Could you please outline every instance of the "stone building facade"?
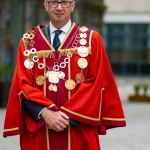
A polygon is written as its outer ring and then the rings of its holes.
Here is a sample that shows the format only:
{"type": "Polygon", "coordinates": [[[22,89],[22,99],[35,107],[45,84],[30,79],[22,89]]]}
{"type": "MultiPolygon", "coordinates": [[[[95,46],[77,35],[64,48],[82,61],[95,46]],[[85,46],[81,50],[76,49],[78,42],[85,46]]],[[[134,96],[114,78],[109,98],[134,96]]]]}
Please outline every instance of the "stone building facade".
{"type": "Polygon", "coordinates": [[[109,56],[113,70],[117,75],[130,76],[149,76],[150,74],[150,1],[148,0],[104,0],[104,2],[107,8],[107,10],[104,16],[103,23],[104,23],[103,28],[103,37],[107,51],[108,51],[109,56]]]}

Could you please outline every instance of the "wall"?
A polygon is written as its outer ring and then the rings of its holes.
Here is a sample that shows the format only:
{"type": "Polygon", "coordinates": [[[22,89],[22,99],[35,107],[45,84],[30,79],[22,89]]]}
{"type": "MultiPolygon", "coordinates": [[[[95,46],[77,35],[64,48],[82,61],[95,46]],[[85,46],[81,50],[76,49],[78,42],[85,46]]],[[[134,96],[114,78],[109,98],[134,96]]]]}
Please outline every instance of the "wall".
{"type": "Polygon", "coordinates": [[[104,0],[104,2],[108,9],[107,8],[107,13],[145,13],[150,12],[150,1],[148,0],[104,0]]]}

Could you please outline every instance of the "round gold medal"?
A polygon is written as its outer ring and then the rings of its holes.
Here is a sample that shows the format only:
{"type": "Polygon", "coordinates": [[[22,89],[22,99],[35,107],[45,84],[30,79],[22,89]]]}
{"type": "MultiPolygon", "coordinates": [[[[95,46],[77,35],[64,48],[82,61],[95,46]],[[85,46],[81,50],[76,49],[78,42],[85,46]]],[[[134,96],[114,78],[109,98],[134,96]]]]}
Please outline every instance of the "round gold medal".
{"type": "Polygon", "coordinates": [[[88,28],[84,26],[80,28],[81,33],[82,32],[84,32],[88,31],[88,28]]]}
{"type": "Polygon", "coordinates": [[[71,90],[73,90],[75,87],[75,82],[74,81],[70,79],[71,80],[67,80],[65,83],[65,85],[66,89],[71,90]]]}
{"type": "Polygon", "coordinates": [[[34,66],[34,62],[29,59],[26,59],[24,62],[24,66],[28,69],[32,69],[34,66]]]}
{"type": "Polygon", "coordinates": [[[83,81],[84,77],[83,73],[78,73],[76,76],[76,81],[77,83],[81,83],[83,81]]]}
{"type": "Polygon", "coordinates": [[[41,75],[37,77],[36,80],[37,85],[43,85],[45,81],[45,77],[41,75]]]}
{"type": "Polygon", "coordinates": [[[78,66],[82,69],[86,68],[88,65],[88,63],[86,59],[84,58],[79,58],[78,62],[78,66]]]}
{"type": "Polygon", "coordinates": [[[53,91],[53,84],[50,84],[48,87],[49,90],[52,91],[53,91]]]}
{"type": "Polygon", "coordinates": [[[80,37],[82,38],[86,38],[87,36],[87,34],[85,33],[80,33],[80,37]]]}
{"type": "Polygon", "coordinates": [[[51,71],[48,78],[50,83],[55,83],[55,84],[59,82],[58,72],[52,71],[51,71]]]}
{"type": "Polygon", "coordinates": [[[26,56],[26,57],[30,55],[30,51],[29,50],[25,50],[24,52],[24,56],[26,56]]]}
{"type": "Polygon", "coordinates": [[[85,39],[80,39],[80,44],[82,45],[86,45],[87,44],[87,40],[85,39]]]}
{"type": "Polygon", "coordinates": [[[88,48],[84,46],[80,46],[79,48],[78,46],[77,52],[79,56],[83,57],[87,57],[89,53],[89,52],[88,48]]]}
{"type": "Polygon", "coordinates": [[[56,92],[57,92],[57,86],[55,84],[53,87],[53,91],[56,92]]]}

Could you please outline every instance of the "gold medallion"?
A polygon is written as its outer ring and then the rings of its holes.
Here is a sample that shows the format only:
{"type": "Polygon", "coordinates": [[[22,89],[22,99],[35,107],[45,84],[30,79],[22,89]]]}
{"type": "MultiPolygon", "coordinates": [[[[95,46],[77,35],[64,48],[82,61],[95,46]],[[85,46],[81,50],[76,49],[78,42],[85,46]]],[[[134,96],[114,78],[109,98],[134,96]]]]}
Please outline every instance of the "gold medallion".
{"type": "Polygon", "coordinates": [[[30,55],[30,51],[29,50],[25,50],[24,52],[24,56],[26,56],[26,57],[30,55]]]}
{"type": "Polygon", "coordinates": [[[84,26],[83,25],[80,29],[81,32],[85,32],[88,31],[88,28],[84,26]]]}
{"type": "Polygon", "coordinates": [[[89,53],[89,52],[88,48],[84,46],[80,46],[79,48],[78,46],[77,52],[80,57],[87,57],[89,53]]]}
{"type": "Polygon", "coordinates": [[[28,38],[32,40],[35,36],[32,32],[31,35],[30,33],[28,38]]]}
{"type": "Polygon", "coordinates": [[[44,84],[45,80],[45,77],[41,75],[37,77],[36,80],[37,85],[41,85],[40,86],[44,84]]]}
{"type": "Polygon", "coordinates": [[[27,33],[26,32],[23,36],[24,39],[28,39],[29,38],[29,34],[27,33]]]}
{"type": "Polygon", "coordinates": [[[53,84],[50,84],[48,87],[49,90],[52,91],[53,91],[53,84]]]}
{"type": "Polygon", "coordinates": [[[57,92],[57,86],[55,85],[53,85],[53,91],[56,92],[57,92]]]}
{"type": "Polygon", "coordinates": [[[65,82],[65,85],[66,89],[71,90],[73,90],[75,88],[75,84],[74,80],[70,80],[72,79],[68,80],[65,82]]]}
{"type": "Polygon", "coordinates": [[[28,69],[32,69],[34,66],[34,62],[29,59],[26,59],[24,62],[24,66],[28,69]]]}
{"type": "Polygon", "coordinates": [[[87,40],[85,39],[81,39],[80,42],[81,45],[86,45],[87,44],[87,40]]]}
{"type": "Polygon", "coordinates": [[[65,77],[65,73],[63,71],[59,71],[58,74],[59,79],[64,79],[65,77]]]}
{"type": "Polygon", "coordinates": [[[55,83],[55,84],[59,82],[59,80],[60,80],[58,76],[58,72],[52,71],[49,73],[48,79],[50,83],[55,83]]]}
{"type": "Polygon", "coordinates": [[[85,33],[80,33],[80,38],[86,38],[87,36],[87,34],[85,33]]]}
{"type": "Polygon", "coordinates": [[[53,71],[47,71],[46,74],[47,79],[48,78],[52,72],[53,71]]]}
{"type": "Polygon", "coordinates": [[[88,63],[86,59],[84,58],[79,58],[78,62],[78,66],[82,69],[86,68],[88,65],[88,63]]]}
{"type": "Polygon", "coordinates": [[[83,73],[79,73],[76,75],[76,79],[77,83],[81,83],[84,79],[84,77],[83,73]]]}

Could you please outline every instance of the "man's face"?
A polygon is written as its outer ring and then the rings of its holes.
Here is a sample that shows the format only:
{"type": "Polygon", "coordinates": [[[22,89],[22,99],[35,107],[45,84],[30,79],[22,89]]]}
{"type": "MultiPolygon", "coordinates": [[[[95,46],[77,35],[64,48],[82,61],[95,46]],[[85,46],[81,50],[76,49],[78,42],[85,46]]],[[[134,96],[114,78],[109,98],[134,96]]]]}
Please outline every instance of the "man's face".
{"type": "Polygon", "coordinates": [[[65,25],[70,19],[71,13],[73,12],[75,5],[75,1],[73,0],[45,0],[44,3],[45,8],[49,15],[51,21],[54,26],[65,25]]]}

